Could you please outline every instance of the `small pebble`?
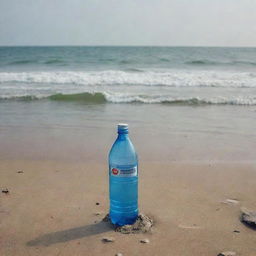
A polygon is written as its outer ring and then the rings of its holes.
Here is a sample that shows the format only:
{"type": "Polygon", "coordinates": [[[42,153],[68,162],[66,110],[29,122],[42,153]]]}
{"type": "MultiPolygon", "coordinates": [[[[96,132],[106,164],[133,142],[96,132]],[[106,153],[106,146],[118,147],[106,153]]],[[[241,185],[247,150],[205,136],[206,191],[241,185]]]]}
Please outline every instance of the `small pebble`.
{"type": "Polygon", "coordinates": [[[94,213],[95,216],[98,216],[102,214],[99,212],[94,213]]]}
{"type": "Polygon", "coordinates": [[[96,205],[100,205],[100,203],[98,202],[96,202],[96,205]]]}
{"type": "Polygon", "coordinates": [[[102,237],[102,242],[108,243],[109,242],[113,242],[116,240],[114,238],[110,237],[104,237],[103,239],[102,237]]]}
{"type": "Polygon", "coordinates": [[[2,189],[2,193],[6,193],[5,194],[9,193],[9,191],[6,187],[5,189],[2,189]]]}
{"type": "Polygon", "coordinates": [[[123,256],[123,254],[122,253],[119,253],[115,254],[115,256],[123,256]]]}
{"type": "Polygon", "coordinates": [[[232,232],[239,233],[241,232],[239,230],[235,230],[232,232]]]}
{"type": "Polygon", "coordinates": [[[149,243],[150,242],[149,239],[143,239],[139,241],[142,243],[149,243]]]}
{"type": "Polygon", "coordinates": [[[222,252],[217,255],[218,256],[236,256],[237,255],[236,252],[230,251],[225,251],[227,252],[222,252]]]}
{"type": "Polygon", "coordinates": [[[25,173],[21,170],[20,170],[18,171],[16,172],[18,173],[25,173]]]}

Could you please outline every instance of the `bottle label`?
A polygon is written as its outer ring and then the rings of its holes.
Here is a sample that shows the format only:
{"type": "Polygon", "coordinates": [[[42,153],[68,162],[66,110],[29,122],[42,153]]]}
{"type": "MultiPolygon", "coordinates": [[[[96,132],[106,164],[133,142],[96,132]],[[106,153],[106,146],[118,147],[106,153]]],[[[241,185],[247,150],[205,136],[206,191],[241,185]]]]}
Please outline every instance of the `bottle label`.
{"type": "Polygon", "coordinates": [[[120,177],[132,177],[137,176],[137,166],[134,166],[136,167],[126,169],[112,168],[110,168],[110,174],[111,176],[120,177]]]}

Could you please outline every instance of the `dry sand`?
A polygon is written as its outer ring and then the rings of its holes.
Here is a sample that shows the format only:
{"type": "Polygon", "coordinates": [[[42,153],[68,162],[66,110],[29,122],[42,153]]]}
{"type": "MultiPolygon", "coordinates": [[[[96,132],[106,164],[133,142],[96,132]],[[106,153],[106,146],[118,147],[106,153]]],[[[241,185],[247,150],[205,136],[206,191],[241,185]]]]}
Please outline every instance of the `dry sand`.
{"type": "Polygon", "coordinates": [[[30,256],[34,255],[49,256],[56,255],[92,256],[103,255],[110,256],[121,252],[123,256],[144,255],[199,256],[214,256],[223,251],[236,251],[237,255],[256,256],[256,231],[249,228],[240,222],[239,218],[241,205],[256,211],[256,164],[238,164],[224,163],[220,164],[186,163],[140,163],[140,173],[139,202],[141,211],[153,217],[156,223],[151,233],[141,234],[122,234],[111,230],[107,223],[100,221],[108,211],[108,177],[107,165],[88,163],[68,163],[37,161],[0,161],[0,188],[9,188],[9,193],[0,193],[0,256],[30,256]],[[115,242],[105,243],[101,242],[103,237],[113,237],[115,242]],[[140,243],[141,239],[149,239],[149,243],[140,243]]]}

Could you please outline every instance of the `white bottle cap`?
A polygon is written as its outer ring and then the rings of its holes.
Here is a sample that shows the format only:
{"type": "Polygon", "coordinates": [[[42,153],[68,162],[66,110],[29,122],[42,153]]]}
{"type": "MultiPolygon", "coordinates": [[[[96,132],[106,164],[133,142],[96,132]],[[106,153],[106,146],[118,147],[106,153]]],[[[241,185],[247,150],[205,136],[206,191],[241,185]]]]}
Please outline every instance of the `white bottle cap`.
{"type": "Polygon", "coordinates": [[[128,129],[128,124],[124,123],[119,123],[118,125],[118,129],[128,129]]]}

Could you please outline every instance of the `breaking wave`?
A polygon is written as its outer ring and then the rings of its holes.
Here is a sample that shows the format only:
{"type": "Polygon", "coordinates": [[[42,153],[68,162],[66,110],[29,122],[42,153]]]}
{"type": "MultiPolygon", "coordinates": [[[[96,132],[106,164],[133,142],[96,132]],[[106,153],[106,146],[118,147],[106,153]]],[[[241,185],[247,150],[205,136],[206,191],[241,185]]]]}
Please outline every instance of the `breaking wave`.
{"type": "Polygon", "coordinates": [[[183,105],[256,105],[256,97],[252,98],[230,98],[218,97],[206,99],[207,98],[193,97],[180,97],[175,98],[170,96],[165,96],[161,95],[157,96],[141,95],[131,95],[123,93],[97,92],[84,92],[82,93],[68,94],[64,94],[60,93],[47,96],[26,95],[20,96],[1,96],[0,99],[2,101],[12,100],[21,101],[46,100],[66,102],[75,102],[93,104],[116,103],[133,103],[156,104],[160,104],[183,105]]]}
{"type": "Polygon", "coordinates": [[[106,71],[90,71],[92,72],[72,71],[46,72],[0,72],[0,84],[20,83],[31,84],[67,84],[93,86],[114,86],[118,85],[131,86],[156,86],[179,87],[232,87],[239,88],[250,87],[248,88],[256,87],[256,75],[252,72],[236,72],[214,71],[197,71],[175,70],[171,70],[164,72],[149,71],[145,72],[138,72],[141,70],[132,70],[136,72],[128,72],[116,70],[108,70],[106,71]]]}

